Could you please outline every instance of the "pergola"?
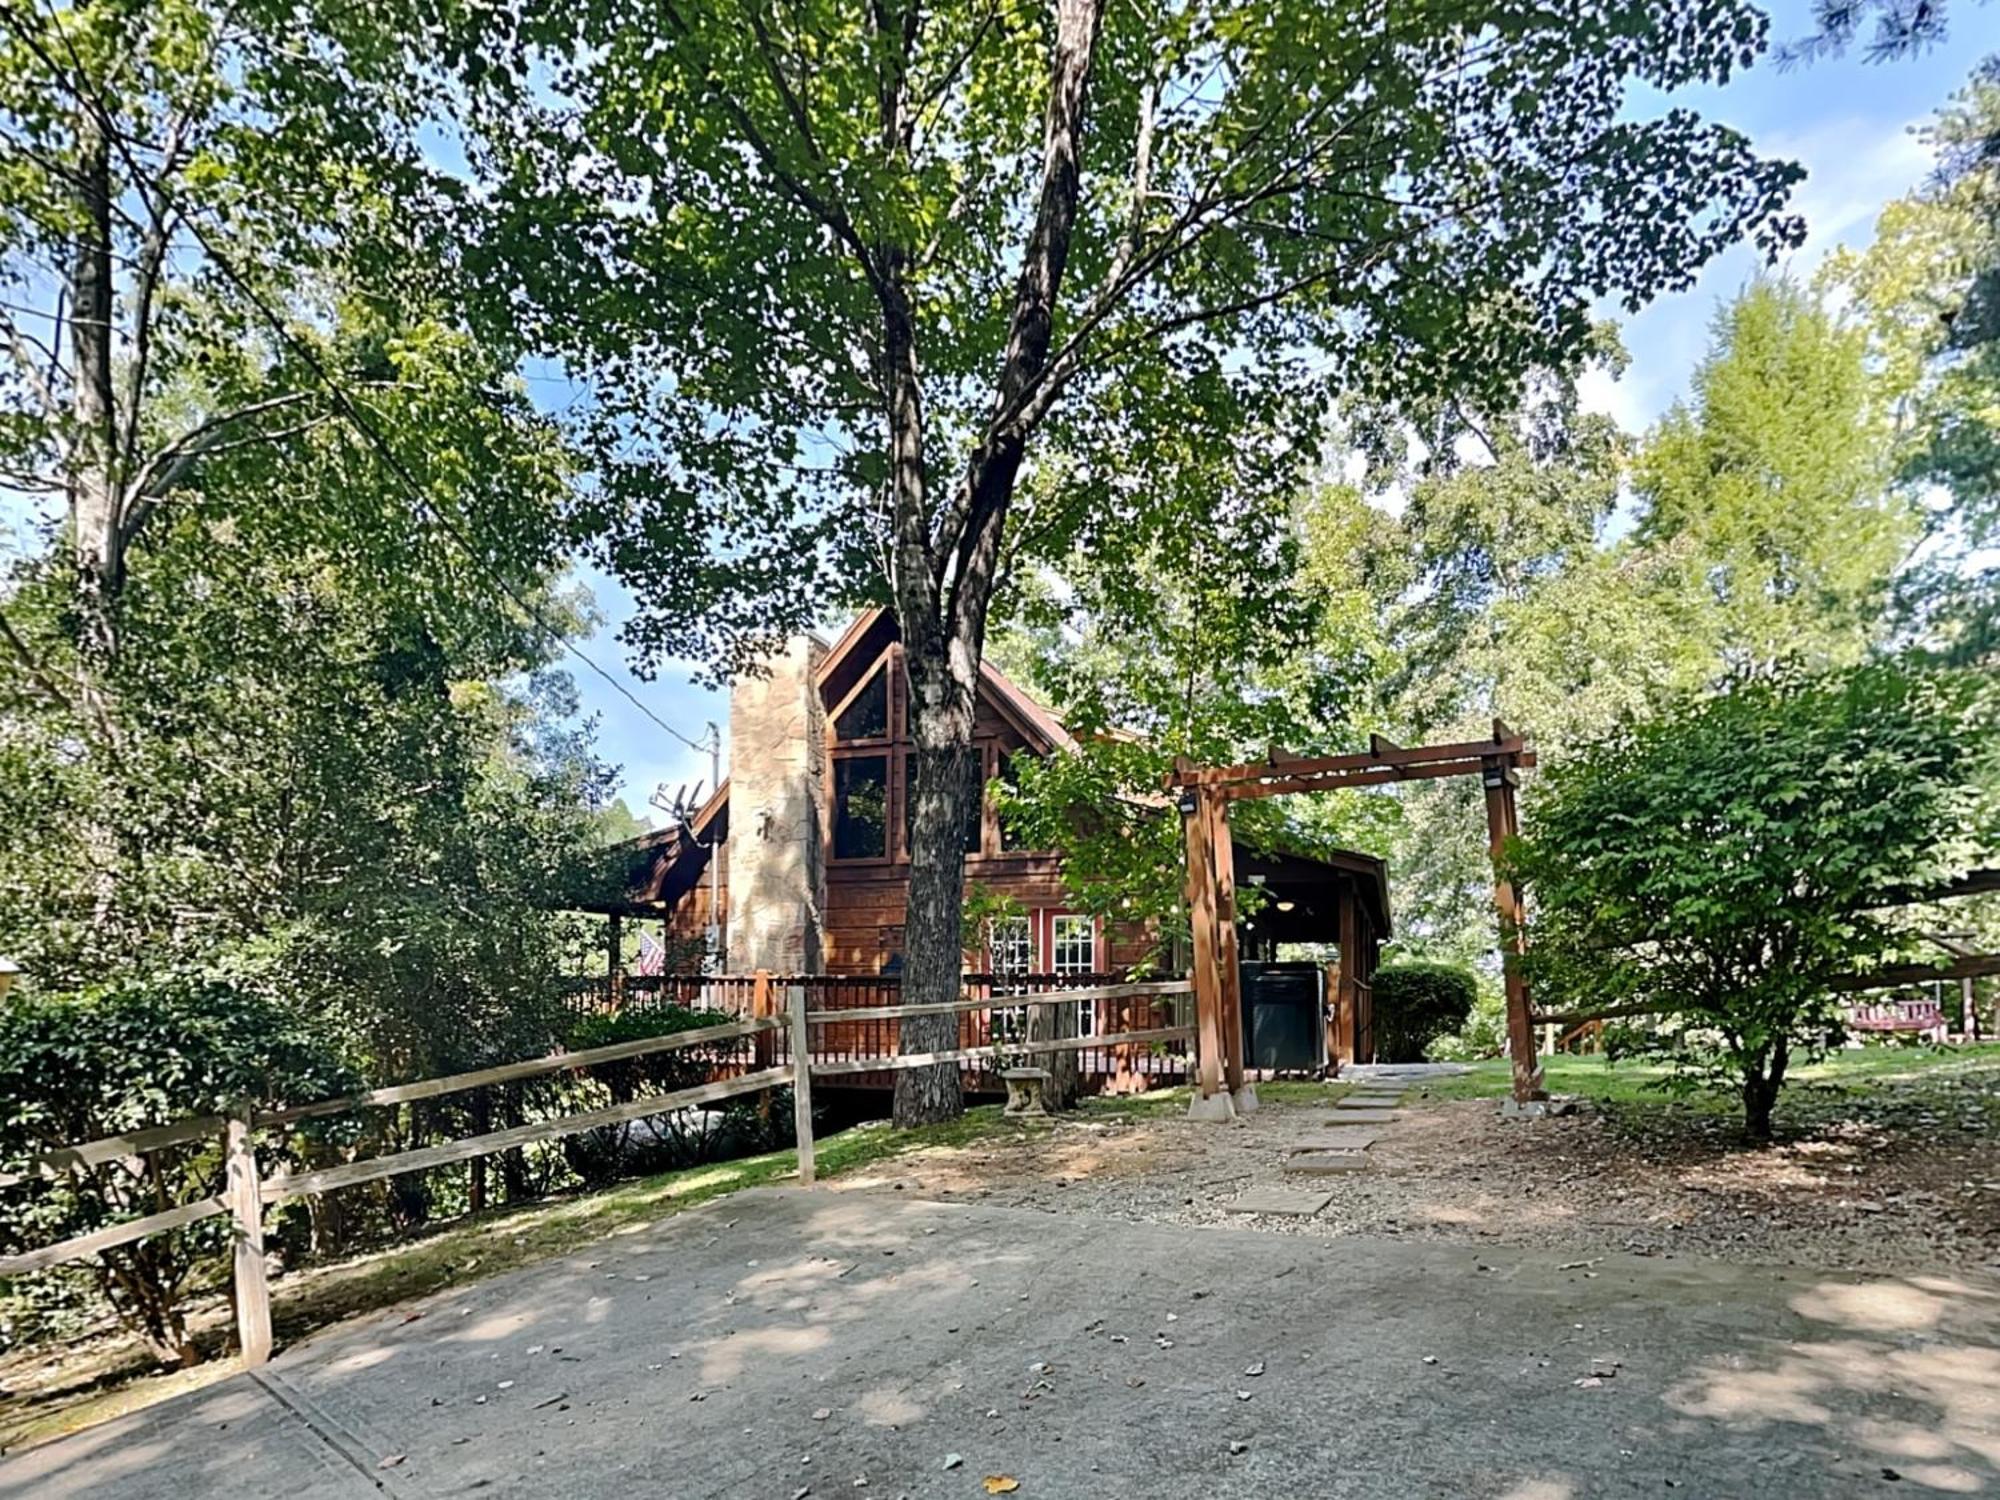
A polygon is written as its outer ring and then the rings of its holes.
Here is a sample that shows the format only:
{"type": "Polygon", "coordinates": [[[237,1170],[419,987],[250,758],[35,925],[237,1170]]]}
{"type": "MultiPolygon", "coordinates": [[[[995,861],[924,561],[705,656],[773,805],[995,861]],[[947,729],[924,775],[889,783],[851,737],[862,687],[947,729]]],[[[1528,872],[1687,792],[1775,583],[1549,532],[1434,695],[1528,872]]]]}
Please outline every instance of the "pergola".
{"type": "MultiPolygon", "coordinates": [[[[1233,801],[1476,774],[1484,787],[1490,848],[1497,862],[1504,841],[1518,833],[1517,789],[1520,769],[1536,763],[1524,739],[1496,718],[1490,740],[1405,748],[1373,735],[1368,752],[1326,757],[1293,757],[1273,751],[1263,762],[1201,769],[1183,758],[1166,780],[1185,822],[1200,1065],[1194,1113],[1205,1118],[1226,1118],[1255,1102],[1244,1086],[1242,1001],[1238,963],[1235,860],[1228,810],[1233,801]]],[[[1495,901],[1500,924],[1514,1098],[1521,1105],[1544,1096],[1527,988],[1516,961],[1524,943],[1521,898],[1496,865],[1495,901]]],[[[1342,918],[1336,1023],[1352,1029],[1361,994],[1366,990],[1375,946],[1355,925],[1359,918],[1350,908],[1342,918]]]]}

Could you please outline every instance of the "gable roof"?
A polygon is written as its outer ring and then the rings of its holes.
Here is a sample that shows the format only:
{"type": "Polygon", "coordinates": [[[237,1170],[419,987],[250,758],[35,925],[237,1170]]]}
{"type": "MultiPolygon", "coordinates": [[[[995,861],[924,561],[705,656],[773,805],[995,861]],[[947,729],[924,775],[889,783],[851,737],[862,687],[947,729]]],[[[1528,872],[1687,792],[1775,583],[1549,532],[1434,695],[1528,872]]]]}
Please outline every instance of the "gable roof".
{"type": "MultiPolygon", "coordinates": [[[[816,677],[823,690],[836,682],[850,688],[859,677],[900,634],[894,616],[882,606],[871,606],[863,611],[842,631],[819,665],[816,677]]],[[[1045,754],[1055,750],[1075,748],[1077,742],[1055,715],[989,662],[981,662],[980,687],[988,701],[1037,752],[1045,754]]]]}

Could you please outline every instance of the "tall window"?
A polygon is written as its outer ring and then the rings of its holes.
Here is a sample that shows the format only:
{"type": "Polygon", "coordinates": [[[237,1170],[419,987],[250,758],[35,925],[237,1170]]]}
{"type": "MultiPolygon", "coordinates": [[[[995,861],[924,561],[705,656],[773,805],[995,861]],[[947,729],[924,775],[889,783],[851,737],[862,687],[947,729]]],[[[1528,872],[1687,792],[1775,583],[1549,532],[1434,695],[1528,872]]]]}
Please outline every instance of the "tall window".
{"type": "Polygon", "coordinates": [[[1034,960],[1034,949],[1030,917],[1024,915],[996,919],[992,922],[989,952],[992,973],[998,978],[1024,975],[1032,971],[1034,960]]]}
{"type": "MultiPolygon", "coordinates": [[[[998,817],[999,847],[1004,853],[1025,849],[1025,843],[1003,814],[998,817]]],[[[1018,787],[1019,781],[1012,753],[1002,750],[999,755],[998,778],[1010,789],[1018,787]]]]}
{"type": "MultiPolygon", "coordinates": [[[[1094,917],[1075,914],[1058,914],[1051,917],[1050,938],[1051,971],[1057,975],[1072,976],[1089,975],[1096,970],[1096,922],[1094,917]]],[[[1094,1032],[1095,1004],[1089,1001],[1079,1001],[1076,1034],[1085,1035],[1094,1032]]]]}
{"type": "Polygon", "coordinates": [[[889,713],[889,672],[877,669],[834,720],[835,739],[846,741],[887,738],[890,732],[889,713]]]}
{"type": "Polygon", "coordinates": [[[887,855],[889,758],[885,755],[846,756],[834,761],[833,857],[840,859],[880,858],[887,855]]]}
{"type": "MultiPolygon", "coordinates": [[[[1032,918],[1023,916],[994,919],[989,928],[989,957],[995,994],[1020,993],[1024,987],[1019,981],[1035,967],[1032,918]]],[[[1028,1007],[995,1007],[991,1014],[994,1037],[1018,1040],[1026,1035],[1028,1007]]]]}

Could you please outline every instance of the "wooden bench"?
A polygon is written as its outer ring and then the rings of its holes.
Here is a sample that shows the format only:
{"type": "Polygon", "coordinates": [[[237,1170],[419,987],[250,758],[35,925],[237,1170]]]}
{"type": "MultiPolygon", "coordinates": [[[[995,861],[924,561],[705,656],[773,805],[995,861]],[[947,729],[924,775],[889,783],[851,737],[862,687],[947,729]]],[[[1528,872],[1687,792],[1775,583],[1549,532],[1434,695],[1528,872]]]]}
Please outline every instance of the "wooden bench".
{"type": "Polygon", "coordinates": [[[1873,1003],[1849,1006],[1846,1013],[1846,1025],[1851,1032],[1914,1033],[1933,1043],[1944,1044],[1948,1035],[1948,1023],[1940,1004],[1933,1000],[1911,1000],[1873,1003]]]}

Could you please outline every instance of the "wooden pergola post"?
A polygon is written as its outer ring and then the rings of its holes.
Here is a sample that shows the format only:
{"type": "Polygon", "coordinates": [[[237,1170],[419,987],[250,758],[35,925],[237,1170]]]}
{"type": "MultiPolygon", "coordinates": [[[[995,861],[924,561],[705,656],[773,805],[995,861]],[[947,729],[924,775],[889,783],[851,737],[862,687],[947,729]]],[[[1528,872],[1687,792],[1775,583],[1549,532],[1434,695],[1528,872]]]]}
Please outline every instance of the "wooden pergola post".
{"type": "Polygon", "coordinates": [[[1234,1116],[1234,1105],[1225,1089],[1225,1000],[1219,959],[1221,944],[1212,842],[1213,824],[1208,794],[1190,790],[1180,800],[1187,854],[1186,886],[1190,912],[1197,1037],[1197,1093],[1190,1110],[1195,1117],[1225,1119],[1234,1116]]]}
{"type": "Polygon", "coordinates": [[[1358,900],[1351,882],[1342,881],[1336,937],[1339,951],[1335,997],[1336,1014],[1335,1035],[1336,1051],[1332,1061],[1340,1067],[1362,1062],[1358,980],[1360,976],[1361,948],[1358,900]]]}
{"type": "MultiPolygon", "coordinates": [[[[1495,863],[1495,902],[1501,930],[1501,949],[1506,1001],[1508,1048],[1512,1069],[1512,1098],[1518,1106],[1546,1097],[1542,1071],[1537,1060],[1535,1030],[1528,991],[1519,961],[1525,950],[1525,907],[1513,883],[1505,877],[1500,863],[1506,842],[1519,834],[1516,792],[1518,777],[1509,757],[1486,757],[1482,768],[1491,855],[1495,863]]],[[[1503,738],[1503,726],[1496,721],[1495,740],[1503,738]]]]}
{"type": "Polygon", "coordinates": [[[1232,834],[1229,826],[1226,802],[1217,796],[1205,796],[1210,822],[1210,847],[1215,883],[1216,961],[1219,973],[1221,1003],[1220,1016],[1225,1082],[1237,1112],[1245,1114],[1256,1107],[1256,1093],[1245,1084],[1243,1060],[1244,1033],[1232,834]]]}
{"type": "MultiPolygon", "coordinates": [[[[1198,1116],[1229,1119],[1235,1106],[1213,1103],[1227,1090],[1255,1102],[1243,1087],[1242,1005],[1236,955],[1234,870],[1226,807],[1237,800],[1480,774],[1484,786],[1505,977],[1514,1101],[1523,1105],[1542,1097],[1542,1075],[1535,1058],[1533,1013],[1519,960],[1525,952],[1524,902],[1498,866],[1507,840],[1518,834],[1517,771],[1535,766],[1536,756],[1525,740],[1496,718],[1491,739],[1405,748],[1374,734],[1365,753],[1300,757],[1273,752],[1262,762],[1200,769],[1182,757],[1166,781],[1183,816],[1188,858],[1187,888],[1193,939],[1193,973],[1200,1044],[1198,1116]]],[[[1344,894],[1339,933],[1341,964],[1334,972],[1336,1004],[1330,1051],[1336,1062],[1358,1061],[1373,1053],[1372,976],[1379,958],[1380,935],[1358,909],[1358,893],[1344,894]]]]}

